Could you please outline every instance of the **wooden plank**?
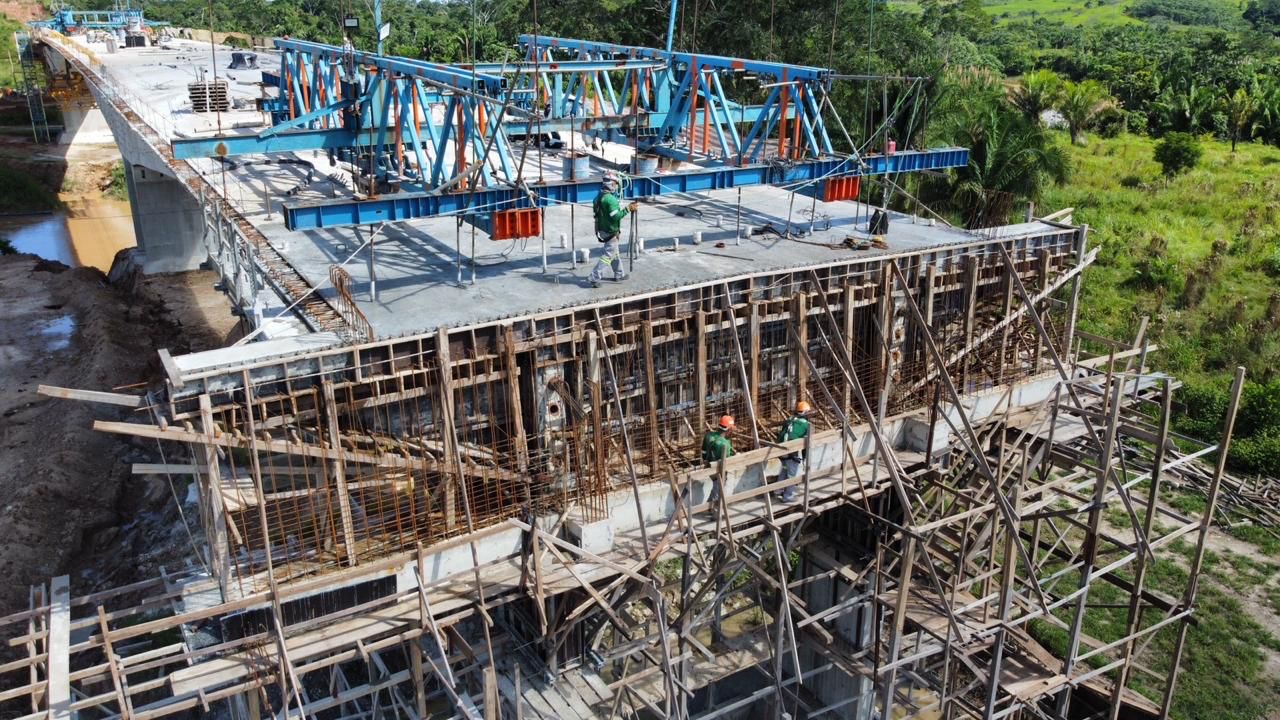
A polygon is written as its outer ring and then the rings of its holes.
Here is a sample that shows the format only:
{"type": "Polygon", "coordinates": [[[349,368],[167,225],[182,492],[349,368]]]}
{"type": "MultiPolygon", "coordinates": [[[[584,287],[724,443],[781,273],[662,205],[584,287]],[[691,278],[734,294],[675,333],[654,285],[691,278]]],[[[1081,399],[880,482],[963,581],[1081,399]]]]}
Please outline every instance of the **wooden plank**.
{"type": "MultiPolygon", "coordinates": [[[[377,454],[365,451],[327,448],[289,441],[257,439],[256,446],[260,450],[276,453],[309,457],[326,460],[339,456],[348,463],[358,463],[384,467],[436,470],[442,466],[433,459],[426,457],[406,457],[390,453],[377,454]]],[[[108,421],[95,421],[93,427],[97,431],[178,442],[201,443],[229,448],[249,449],[252,444],[249,438],[238,438],[226,433],[216,436],[184,430],[171,425],[165,428],[147,424],[108,421]]],[[[518,473],[498,468],[485,467],[485,472],[494,477],[510,480],[521,478],[518,473]]]]}
{"type": "Polygon", "coordinates": [[[562,679],[553,686],[556,695],[566,703],[577,715],[585,720],[593,720],[598,716],[573,685],[573,684],[562,679]]]}
{"type": "MultiPolygon", "coordinates": [[[[849,343],[854,334],[854,319],[856,314],[855,303],[856,288],[850,283],[844,286],[843,329],[844,333],[841,339],[841,343],[849,343]]],[[[841,411],[845,418],[851,417],[852,388],[850,382],[844,381],[842,384],[841,411]]],[[[843,352],[850,355],[853,351],[852,346],[846,346],[843,352]]]]}
{"type": "MultiPolygon", "coordinates": [[[[761,377],[761,318],[758,304],[754,302],[749,302],[750,313],[749,320],[749,348],[751,360],[749,367],[749,405],[751,425],[756,448],[759,446],[759,429],[757,425],[757,416],[759,412],[759,389],[761,377]]],[[[734,326],[730,328],[741,363],[741,347],[738,341],[736,321],[736,315],[731,313],[730,317],[734,320],[734,326]]],[[[729,288],[726,284],[726,294],[729,288]]],[[[726,304],[728,300],[726,295],[726,304]]]]}
{"type": "Polygon", "coordinates": [[[516,711],[516,718],[529,718],[533,720],[543,720],[544,716],[525,696],[525,687],[517,688],[510,678],[504,673],[498,677],[499,686],[504,695],[509,698],[516,711]]]}
{"type": "Polygon", "coordinates": [[[570,684],[588,706],[594,706],[603,704],[608,699],[602,696],[590,685],[583,678],[583,670],[571,671],[564,674],[561,678],[570,684]]]}
{"type": "Polygon", "coordinates": [[[208,467],[198,464],[158,463],[133,463],[131,471],[132,475],[195,475],[204,473],[208,467]]]}
{"type": "Polygon", "coordinates": [[[70,627],[70,596],[69,577],[64,575],[52,578],[48,622],[48,657],[47,700],[50,720],[72,719],[69,675],[70,627]]]}
{"type": "Polygon", "coordinates": [[[100,403],[136,408],[141,406],[144,398],[140,396],[109,392],[84,390],[45,385],[41,384],[37,389],[37,394],[55,398],[100,403]]]}
{"type": "MultiPolygon", "coordinates": [[[[198,493],[207,504],[205,512],[211,526],[212,536],[209,540],[209,563],[223,600],[227,600],[227,590],[232,579],[232,560],[232,549],[227,541],[227,514],[221,489],[221,471],[218,459],[218,452],[210,445],[205,445],[205,485],[204,492],[198,493]]],[[[213,434],[219,431],[214,427],[214,413],[208,392],[200,394],[200,426],[206,433],[213,434]]]]}
{"type": "Polygon", "coordinates": [[[452,532],[457,528],[457,504],[458,484],[463,481],[461,477],[455,477],[459,464],[455,461],[456,437],[453,390],[453,375],[450,356],[448,332],[447,328],[439,328],[436,337],[436,352],[439,376],[439,389],[441,432],[446,441],[441,465],[444,469],[444,509],[446,530],[452,532]]]}
{"type": "Polygon", "coordinates": [[[158,354],[169,381],[175,389],[180,389],[184,387],[184,381],[181,373],[167,348],[162,348],[158,350],[158,354]]]}
{"type": "MultiPolygon", "coordinates": [[[[353,516],[342,456],[336,455],[330,465],[338,499],[341,527],[348,565],[358,564],[355,554],[356,540],[355,541],[353,516]]],[[[333,382],[326,380],[321,383],[326,410],[327,426],[326,430],[330,447],[335,450],[341,450],[338,415],[333,382]]]]}
{"type": "Polygon", "coordinates": [[[707,322],[706,313],[700,309],[695,316],[695,337],[696,345],[695,368],[695,392],[698,404],[698,421],[694,424],[695,438],[701,433],[703,425],[707,422],[707,349],[706,345],[707,329],[707,322]]]}
{"type": "Polygon", "coordinates": [[[659,401],[656,384],[654,364],[653,339],[653,330],[651,321],[645,321],[642,326],[643,348],[643,354],[645,362],[645,382],[650,450],[649,456],[650,468],[656,468],[662,464],[661,447],[657,414],[659,401]]]}
{"type": "MultiPolygon", "coordinates": [[[[964,325],[965,348],[973,348],[974,342],[979,268],[976,256],[968,254],[965,258],[965,284],[964,307],[965,314],[964,325]]],[[[968,389],[971,379],[970,369],[973,363],[972,353],[966,355],[959,372],[962,390],[968,389]]]]}
{"type": "MultiPolygon", "coordinates": [[[[808,343],[807,298],[803,292],[797,292],[794,297],[790,321],[795,329],[796,345],[793,351],[794,356],[793,360],[796,371],[796,379],[793,398],[790,398],[792,407],[799,400],[809,400],[808,395],[809,368],[800,357],[800,353],[807,353],[808,343]]],[[[816,290],[821,290],[820,286],[815,286],[816,290]]]]}
{"type": "Polygon", "coordinates": [[[498,720],[499,716],[499,695],[496,670],[491,663],[490,665],[483,668],[484,704],[484,716],[485,720],[498,720]]]}
{"type": "Polygon", "coordinates": [[[599,674],[583,672],[581,675],[583,681],[589,687],[606,702],[612,699],[613,693],[598,675],[599,674]]]}
{"type": "MultiPolygon", "coordinates": [[[[1004,383],[1008,353],[1008,347],[1011,330],[1011,325],[1007,325],[1001,330],[1000,351],[996,369],[997,375],[996,381],[999,385],[1004,383]]],[[[1008,317],[1012,309],[1014,293],[1012,278],[1006,273],[1003,279],[1003,307],[1001,317],[1008,317]]]]}
{"type": "Polygon", "coordinates": [[[503,344],[502,353],[508,392],[508,411],[510,415],[511,430],[514,437],[518,466],[521,472],[526,472],[528,464],[528,444],[524,426],[523,413],[519,383],[519,372],[516,360],[514,333],[512,323],[503,324],[503,344]]]}

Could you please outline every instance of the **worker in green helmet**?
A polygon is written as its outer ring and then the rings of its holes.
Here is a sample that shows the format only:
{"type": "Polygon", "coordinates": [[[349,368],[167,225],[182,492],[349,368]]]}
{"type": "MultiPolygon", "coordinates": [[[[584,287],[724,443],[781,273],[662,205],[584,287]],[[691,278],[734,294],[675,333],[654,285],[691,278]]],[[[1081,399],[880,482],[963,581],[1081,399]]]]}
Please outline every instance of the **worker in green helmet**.
{"type": "Polygon", "coordinates": [[[712,477],[712,489],[707,502],[714,508],[720,496],[723,477],[718,470],[720,462],[735,454],[728,435],[735,427],[734,417],[726,414],[721,417],[717,427],[704,434],[702,445],[702,459],[708,467],[717,468],[717,472],[712,477]]]}
{"type": "Polygon", "coordinates": [[[625,207],[622,206],[619,193],[620,184],[617,176],[611,172],[605,175],[602,182],[604,191],[593,201],[593,215],[597,239],[603,246],[599,260],[589,276],[592,287],[599,287],[606,269],[611,267],[614,280],[619,282],[625,279],[621,258],[620,243],[621,222],[630,213],[637,209],[637,202],[632,202],[625,207]]]}

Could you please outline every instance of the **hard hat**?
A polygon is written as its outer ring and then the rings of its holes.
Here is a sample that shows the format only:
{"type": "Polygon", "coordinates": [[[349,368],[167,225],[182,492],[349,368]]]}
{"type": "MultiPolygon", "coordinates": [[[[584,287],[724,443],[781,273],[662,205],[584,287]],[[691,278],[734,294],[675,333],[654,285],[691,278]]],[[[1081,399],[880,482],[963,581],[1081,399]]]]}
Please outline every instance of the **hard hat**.
{"type": "Polygon", "coordinates": [[[796,403],[795,409],[796,414],[804,414],[810,412],[811,408],[810,404],[807,401],[801,400],[796,403]]]}
{"type": "Polygon", "coordinates": [[[723,415],[719,421],[719,427],[723,429],[732,429],[735,425],[734,417],[730,415],[723,415]]]}
{"type": "Polygon", "coordinates": [[[619,180],[616,174],[611,171],[606,171],[602,177],[602,182],[605,187],[617,187],[619,184],[619,180]]]}

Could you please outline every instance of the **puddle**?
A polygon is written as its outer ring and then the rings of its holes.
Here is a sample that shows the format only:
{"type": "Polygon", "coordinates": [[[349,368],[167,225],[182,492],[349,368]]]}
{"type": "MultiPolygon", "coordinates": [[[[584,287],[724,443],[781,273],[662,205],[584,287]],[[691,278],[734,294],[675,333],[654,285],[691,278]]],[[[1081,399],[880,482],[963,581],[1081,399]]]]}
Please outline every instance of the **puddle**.
{"type": "Polygon", "coordinates": [[[45,343],[45,348],[50,351],[58,351],[68,348],[75,329],[75,320],[72,315],[67,314],[39,323],[36,328],[45,343]]]}
{"type": "Polygon", "coordinates": [[[108,272],[117,251],[136,245],[128,202],[99,198],[88,199],[62,195],[68,209],[50,214],[0,217],[0,238],[7,238],[18,252],[34,254],[46,259],[60,262],[72,267],[91,266],[108,272]]]}
{"type": "Polygon", "coordinates": [[[46,215],[10,216],[0,218],[0,237],[7,238],[17,252],[34,254],[46,259],[61,262],[70,266],[79,266],[68,230],[64,213],[60,212],[46,215]]]}

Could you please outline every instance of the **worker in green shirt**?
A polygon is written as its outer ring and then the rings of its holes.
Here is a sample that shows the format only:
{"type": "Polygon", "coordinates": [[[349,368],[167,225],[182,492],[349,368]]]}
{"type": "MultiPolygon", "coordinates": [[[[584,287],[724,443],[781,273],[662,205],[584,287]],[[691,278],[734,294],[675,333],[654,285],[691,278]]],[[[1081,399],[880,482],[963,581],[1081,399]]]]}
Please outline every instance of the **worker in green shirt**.
{"type": "Polygon", "coordinates": [[[591,286],[599,288],[605,269],[611,267],[615,281],[625,280],[620,249],[620,232],[622,220],[630,213],[637,209],[637,202],[632,202],[623,208],[619,195],[619,181],[616,175],[610,171],[603,178],[603,192],[593,201],[593,213],[595,230],[598,241],[604,245],[600,258],[590,275],[591,286]]]}
{"type": "MultiPolygon", "coordinates": [[[[718,469],[720,461],[728,458],[734,454],[732,444],[728,436],[735,426],[734,416],[724,414],[720,419],[717,427],[704,434],[702,445],[702,459],[707,466],[718,469]]],[[[719,498],[722,482],[721,474],[718,470],[712,477],[712,489],[708,502],[714,507],[719,498]]]]}
{"type": "MultiPolygon", "coordinates": [[[[811,410],[810,404],[802,399],[795,406],[795,412],[784,424],[779,432],[777,439],[777,443],[784,443],[805,438],[810,434],[810,423],[807,418],[811,410]]],[[[802,460],[804,455],[803,451],[796,451],[782,458],[782,466],[777,479],[778,482],[784,482],[799,474],[802,460]]],[[[781,501],[787,503],[796,502],[796,485],[789,485],[781,491],[781,501]]]]}

